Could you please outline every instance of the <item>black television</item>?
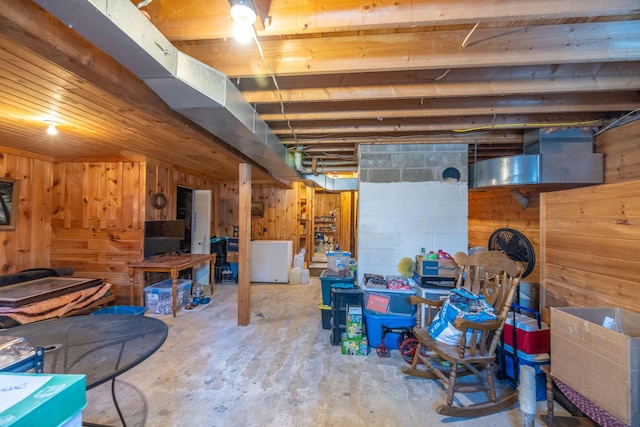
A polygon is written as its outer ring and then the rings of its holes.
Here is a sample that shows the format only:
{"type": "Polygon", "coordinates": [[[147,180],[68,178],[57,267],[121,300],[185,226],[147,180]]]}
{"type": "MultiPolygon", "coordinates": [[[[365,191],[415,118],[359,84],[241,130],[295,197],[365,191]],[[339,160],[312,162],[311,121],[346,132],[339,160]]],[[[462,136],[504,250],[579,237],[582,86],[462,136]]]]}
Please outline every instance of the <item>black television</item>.
{"type": "Polygon", "coordinates": [[[144,228],[144,258],[148,258],[157,255],[169,253],[185,251],[185,221],[183,220],[168,220],[164,221],[145,221],[144,228]]]}

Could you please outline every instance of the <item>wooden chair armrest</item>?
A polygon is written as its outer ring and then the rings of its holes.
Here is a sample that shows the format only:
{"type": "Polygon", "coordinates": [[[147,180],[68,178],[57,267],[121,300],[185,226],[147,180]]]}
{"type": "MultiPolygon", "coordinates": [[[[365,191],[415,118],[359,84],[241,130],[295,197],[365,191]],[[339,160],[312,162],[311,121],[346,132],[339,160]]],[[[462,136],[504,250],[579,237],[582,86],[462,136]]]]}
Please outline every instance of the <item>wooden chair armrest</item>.
{"type": "Polygon", "coordinates": [[[480,322],[476,322],[472,321],[462,318],[457,318],[454,322],[454,327],[460,331],[464,331],[468,329],[485,330],[495,330],[499,328],[502,324],[502,320],[498,319],[494,320],[489,320],[480,322]]]}
{"type": "Polygon", "coordinates": [[[410,296],[410,300],[411,304],[415,305],[420,303],[425,304],[429,306],[434,308],[442,306],[444,301],[442,300],[432,300],[417,296],[410,296]]]}

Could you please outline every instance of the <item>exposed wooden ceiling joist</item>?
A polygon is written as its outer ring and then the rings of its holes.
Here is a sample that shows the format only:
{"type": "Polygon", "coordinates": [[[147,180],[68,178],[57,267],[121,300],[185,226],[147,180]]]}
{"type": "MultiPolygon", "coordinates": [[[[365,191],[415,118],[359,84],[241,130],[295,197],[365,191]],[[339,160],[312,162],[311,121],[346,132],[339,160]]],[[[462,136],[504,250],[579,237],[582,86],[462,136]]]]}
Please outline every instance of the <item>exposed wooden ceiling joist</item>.
{"type": "MultiPolygon", "coordinates": [[[[255,27],[257,44],[241,45],[233,40],[229,0],[156,0],[141,8],[152,24],[180,50],[226,74],[286,147],[303,150],[305,165],[355,160],[360,144],[468,144],[470,161],[522,152],[522,132],[530,128],[552,126],[590,126],[597,130],[640,106],[640,3],[636,0],[533,0],[524,3],[518,0],[413,0],[406,2],[317,1],[253,0],[261,18],[255,27]]],[[[136,77],[29,0],[4,3],[0,16],[0,102],[0,145],[28,150],[58,159],[154,157],[222,181],[237,179],[238,164],[249,160],[234,148],[234,141],[222,141],[174,111],[136,77]],[[60,127],[64,141],[43,137],[43,116],[56,113],[64,120],[60,127]]],[[[253,179],[275,182],[271,174],[254,163],[253,179]]]]}

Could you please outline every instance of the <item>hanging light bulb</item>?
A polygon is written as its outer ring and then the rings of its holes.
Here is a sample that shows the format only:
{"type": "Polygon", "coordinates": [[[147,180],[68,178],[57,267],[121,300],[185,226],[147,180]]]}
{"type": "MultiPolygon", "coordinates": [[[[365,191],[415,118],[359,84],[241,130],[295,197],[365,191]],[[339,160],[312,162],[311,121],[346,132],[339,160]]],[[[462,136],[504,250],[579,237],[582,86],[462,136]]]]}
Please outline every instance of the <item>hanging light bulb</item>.
{"type": "Polygon", "coordinates": [[[249,44],[253,38],[253,27],[250,25],[246,25],[235,22],[233,26],[233,36],[235,40],[239,43],[243,45],[249,44]]]}
{"type": "Polygon", "coordinates": [[[236,0],[231,8],[231,16],[234,21],[239,24],[251,26],[256,22],[257,16],[256,12],[251,0],[236,0]]]}
{"type": "Polygon", "coordinates": [[[233,31],[234,39],[241,44],[248,44],[253,38],[254,32],[253,25],[257,19],[257,15],[252,0],[235,0],[231,9],[231,16],[234,22],[233,31]]]}
{"type": "Polygon", "coordinates": [[[60,123],[54,120],[44,120],[44,122],[48,125],[47,132],[50,135],[56,135],[58,132],[56,126],[60,123]]]}

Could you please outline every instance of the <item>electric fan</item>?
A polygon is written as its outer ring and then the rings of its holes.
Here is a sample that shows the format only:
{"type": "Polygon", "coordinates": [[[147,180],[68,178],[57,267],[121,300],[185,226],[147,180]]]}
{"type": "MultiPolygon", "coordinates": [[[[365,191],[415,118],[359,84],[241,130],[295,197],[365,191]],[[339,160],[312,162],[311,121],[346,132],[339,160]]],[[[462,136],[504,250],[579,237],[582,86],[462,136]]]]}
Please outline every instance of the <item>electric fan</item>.
{"type": "Polygon", "coordinates": [[[502,251],[513,260],[522,262],[524,269],[522,278],[528,276],[532,271],[535,265],[535,253],[531,242],[520,232],[514,229],[508,228],[499,228],[492,233],[489,239],[488,245],[488,249],[502,251]]]}

